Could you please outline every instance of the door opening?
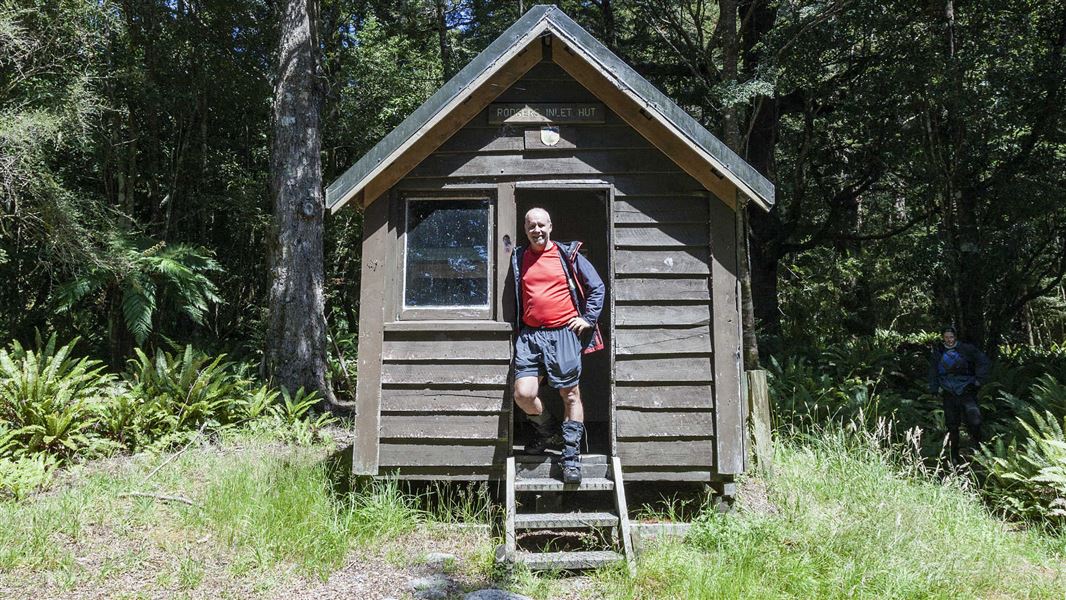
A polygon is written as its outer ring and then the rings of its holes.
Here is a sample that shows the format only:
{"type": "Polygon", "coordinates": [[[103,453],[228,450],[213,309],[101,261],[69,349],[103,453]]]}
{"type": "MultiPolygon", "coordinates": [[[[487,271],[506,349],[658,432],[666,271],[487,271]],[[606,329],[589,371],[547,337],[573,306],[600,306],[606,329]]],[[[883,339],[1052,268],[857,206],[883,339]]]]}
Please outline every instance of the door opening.
{"type": "MultiPolygon", "coordinates": [[[[524,232],[524,216],[529,209],[539,207],[548,211],[552,220],[552,240],[565,242],[579,240],[583,242],[581,253],[594,267],[607,285],[607,297],[599,321],[606,348],[602,351],[584,355],[580,387],[585,415],[586,435],[585,452],[610,454],[610,403],[611,399],[610,354],[611,318],[609,297],[612,292],[609,279],[610,255],[607,189],[560,189],[518,188],[515,193],[518,243],[528,245],[524,232]]],[[[540,388],[540,396],[546,407],[557,420],[561,421],[563,413],[562,401],[557,391],[548,387],[546,380],[540,388]]],[[[530,425],[516,407],[515,414],[515,445],[521,448],[532,433],[530,425]]]]}

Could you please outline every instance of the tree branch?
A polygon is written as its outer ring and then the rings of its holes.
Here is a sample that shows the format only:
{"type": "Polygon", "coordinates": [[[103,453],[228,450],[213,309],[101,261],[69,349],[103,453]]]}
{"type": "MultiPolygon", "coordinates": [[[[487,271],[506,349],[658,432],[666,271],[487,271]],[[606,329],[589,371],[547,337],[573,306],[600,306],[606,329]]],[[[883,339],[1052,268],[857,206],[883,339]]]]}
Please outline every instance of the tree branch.
{"type": "Polygon", "coordinates": [[[118,494],[118,497],[146,497],[168,502],[176,502],[203,509],[202,505],[198,504],[187,498],[180,496],[175,496],[142,492],[126,492],[118,494]]]}

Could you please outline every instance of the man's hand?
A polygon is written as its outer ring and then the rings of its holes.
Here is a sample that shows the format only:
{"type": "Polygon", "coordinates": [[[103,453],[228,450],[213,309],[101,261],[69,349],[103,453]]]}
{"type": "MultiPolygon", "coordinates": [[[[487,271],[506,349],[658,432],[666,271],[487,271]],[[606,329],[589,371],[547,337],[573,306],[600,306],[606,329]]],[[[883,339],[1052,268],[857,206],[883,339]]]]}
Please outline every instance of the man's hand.
{"type": "Polygon", "coordinates": [[[574,317],[567,323],[567,328],[576,333],[580,334],[593,326],[580,317],[574,317]]]}

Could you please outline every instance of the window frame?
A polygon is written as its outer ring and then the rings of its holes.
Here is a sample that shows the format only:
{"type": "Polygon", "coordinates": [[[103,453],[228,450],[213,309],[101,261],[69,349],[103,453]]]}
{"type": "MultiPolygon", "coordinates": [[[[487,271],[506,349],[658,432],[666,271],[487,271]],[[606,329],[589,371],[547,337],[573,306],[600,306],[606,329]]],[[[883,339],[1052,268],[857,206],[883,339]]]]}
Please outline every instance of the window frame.
{"type": "Polygon", "coordinates": [[[399,227],[397,240],[398,272],[396,295],[397,321],[465,320],[492,320],[498,303],[496,279],[498,257],[495,240],[498,227],[498,197],[494,189],[479,189],[450,192],[443,191],[403,192],[398,195],[396,215],[399,227]],[[409,210],[411,201],[445,201],[487,201],[488,212],[486,241],[488,252],[485,274],[488,298],[484,306],[450,306],[430,307],[426,306],[410,307],[406,306],[409,210]]]}

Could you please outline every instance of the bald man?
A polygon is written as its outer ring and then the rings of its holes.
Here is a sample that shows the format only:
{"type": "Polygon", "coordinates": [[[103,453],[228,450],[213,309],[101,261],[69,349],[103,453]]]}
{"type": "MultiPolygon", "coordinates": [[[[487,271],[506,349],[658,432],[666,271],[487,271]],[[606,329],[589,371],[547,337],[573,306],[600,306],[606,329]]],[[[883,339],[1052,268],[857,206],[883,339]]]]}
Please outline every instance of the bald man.
{"type": "Polygon", "coordinates": [[[582,242],[555,242],[551,240],[552,224],[550,215],[543,208],[534,208],[525,213],[524,228],[530,246],[516,248],[512,256],[512,269],[516,294],[516,328],[514,401],[535,426],[535,436],[525,447],[527,453],[542,454],[557,437],[557,430],[538,395],[540,385],[546,376],[550,386],[558,390],[564,402],[564,421],[562,425],[562,474],[564,483],[581,483],[580,448],[584,436],[583,411],[579,385],[582,354],[602,349],[603,343],[596,324],[603,307],[605,292],[603,281],[589,262],[578,252],[582,242]]]}

